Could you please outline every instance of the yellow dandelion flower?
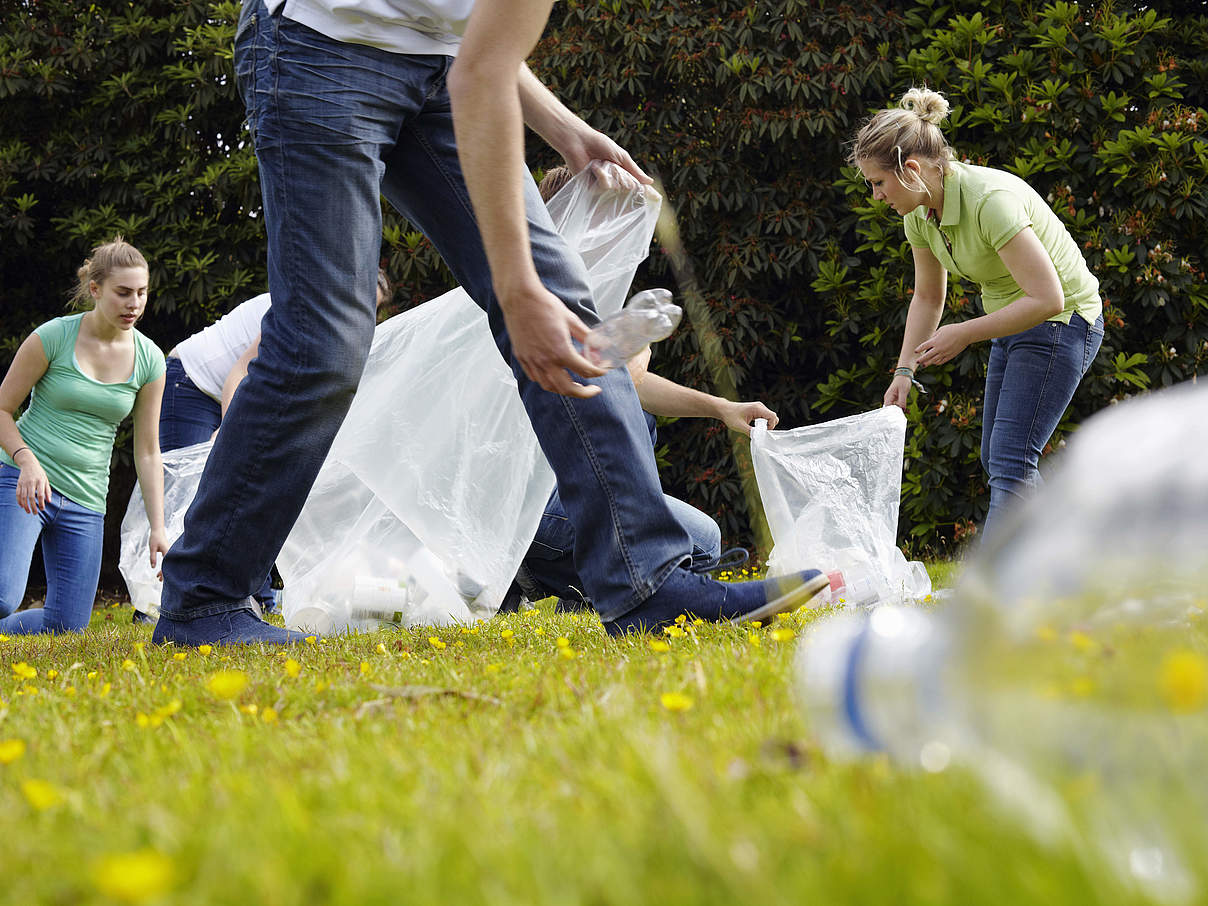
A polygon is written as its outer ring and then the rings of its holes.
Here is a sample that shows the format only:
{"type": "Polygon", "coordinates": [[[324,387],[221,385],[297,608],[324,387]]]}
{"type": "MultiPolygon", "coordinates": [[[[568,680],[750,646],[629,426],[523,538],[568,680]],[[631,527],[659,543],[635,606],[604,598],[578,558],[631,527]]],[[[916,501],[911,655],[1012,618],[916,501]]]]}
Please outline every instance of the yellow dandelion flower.
{"type": "Polygon", "coordinates": [[[498,673],[501,669],[501,664],[497,663],[491,663],[485,666],[485,672],[489,674],[498,673]]]}
{"type": "Polygon", "coordinates": [[[1208,701],[1208,657],[1196,652],[1185,650],[1171,653],[1164,658],[1160,668],[1159,683],[1164,700],[1171,709],[1178,712],[1191,712],[1203,708],[1208,701]]]}
{"type": "Polygon", "coordinates": [[[1085,653],[1092,653],[1098,646],[1094,639],[1080,631],[1075,631],[1070,634],[1070,642],[1079,651],[1085,653]]]}
{"type": "Polygon", "coordinates": [[[458,640],[454,642],[454,647],[459,648],[464,648],[465,644],[463,640],[458,640]]]}
{"type": "Polygon", "coordinates": [[[693,707],[693,702],[692,698],[682,693],[676,692],[666,692],[661,694],[660,701],[663,707],[667,710],[674,712],[680,712],[685,711],[693,707]]]}
{"type": "Polygon", "coordinates": [[[20,739],[5,739],[0,741],[0,764],[10,764],[20,759],[24,754],[26,750],[26,743],[20,739]]]}
{"type": "Polygon", "coordinates": [[[150,724],[150,719],[148,715],[142,712],[137,712],[135,720],[136,724],[141,728],[147,728],[150,724]]]}
{"type": "Polygon", "coordinates": [[[534,634],[538,636],[544,636],[544,630],[540,627],[534,628],[534,634]]]}
{"type": "Polygon", "coordinates": [[[145,642],[141,641],[136,641],[133,646],[136,652],[141,653],[145,650],[145,642]]]}
{"type": "Polygon", "coordinates": [[[262,721],[267,724],[272,724],[278,722],[278,714],[274,708],[270,707],[264,709],[261,715],[262,721]]]}
{"type": "Polygon", "coordinates": [[[314,691],[317,693],[321,693],[325,691],[328,687],[329,683],[319,680],[314,685],[314,691]]]}
{"type": "Polygon", "coordinates": [[[28,685],[24,685],[20,691],[23,694],[34,696],[38,696],[38,688],[28,685]]]}
{"type": "Polygon", "coordinates": [[[369,675],[372,671],[372,665],[366,661],[361,661],[360,664],[360,671],[361,675],[369,675]]]}
{"type": "Polygon", "coordinates": [[[557,638],[555,643],[557,647],[562,648],[567,648],[570,644],[569,639],[563,636],[557,638]]]}
{"type": "Polygon", "coordinates": [[[37,677],[38,673],[37,669],[29,665],[26,662],[22,661],[12,665],[11,669],[14,675],[24,679],[32,679],[37,677]]]}
{"type": "Polygon", "coordinates": [[[748,641],[752,646],[759,647],[761,643],[758,635],[754,632],[750,632],[748,635],[748,641]]]}
{"type": "Polygon", "coordinates": [[[216,697],[223,700],[233,700],[242,693],[249,683],[249,678],[245,673],[239,670],[222,670],[211,675],[207,681],[207,689],[216,697]]]}
{"type": "Polygon", "coordinates": [[[770,638],[776,642],[786,642],[792,640],[796,635],[793,629],[785,627],[778,627],[770,632],[770,638]]]}
{"type": "Polygon", "coordinates": [[[300,674],[301,668],[301,664],[296,660],[292,658],[288,658],[284,664],[284,669],[287,675],[292,678],[296,678],[300,674]]]}
{"type": "Polygon", "coordinates": [[[511,642],[514,637],[514,631],[510,629],[505,629],[500,633],[500,637],[504,640],[511,642]]]}
{"type": "Polygon", "coordinates": [[[127,671],[131,671],[135,669],[135,663],[130,659],[124,659],[121,666],[122,670],[127,671]]]}
{"type": "Polygon", "coordinates": [[[86,679],[95,679],[97,675],[97,671],[89,671],[86,675],[86,679]]]}
{"type": "Polygon", "coordinates": [[[675,619],[675,623],[681,626],[687,622],[687,618],[686,614],[680,613],[675,619]]]}
{"type": "Polygon", "coordinates": [[[681,638],[686,637],[686,631],[679,625],[673,625],[664,628],[665,635],[672,638],[681,638]]]}
{"type": "Polygon", "coordinates": [[[1094,682],[1090,677],[1084,676],[1080,676],[1073,679],[1070,684],[1070,691],[1073,696],[1084,698],[1090,696],[1095,690],[1096,686],[1094,682]]]}
{"type": "Polygon", "coordinates": [[[46,676],[48,680],[52,680],[56,678],[59,674],[57,670],[51,669],[47,671],[46,676]]]}
{"type": "Polygon", "coordinates": [[[243,713],[254,716],[258,713],[258,706],[254,703],[250,703],[240,706],[239,710],[243,713]]]}
{"type": "Polygon", "coordinates": [[[435,650],[442,650],[446,648],[446,643],[439,639],[438,637],[433,636],[428,638],[429,643],[435,650]]]}
{"type": "Polygon", "coordinates": [[[670,650],[670,646],[667,642],[657,639],[650,639],[648,643],[652,651],[659,652],[666,652],[670,650]]]}
{"type": "Polygon", "coordinates": [[[187,653],[183,652],[177,652],[173,654],[173,658],[178,661],[183,661],[187,659],[187,653]]]}
{"type": "Polygon", "coordinates": [[[208,656],[213,650],[212,645],[206,644],[198,646],[198,653],[204,656],[208,656]]]}
{"type": "Polygon", "coordinates": [[[52,784],[46,781],[38,779],[27,779],[21,783],[22,792],[31,806],[40,812],[54,807],[62,802],[63,796],[60,790],[52,784]]]}
{"type": "Polygon", "coordinates": [[[111,854],[101,858],[94,863],[92,871],[93,880],[102,895],[111,899],[127,903],[138,903],[160,897],[169,891],[175,883],[176,873],[172,859],[150,848],[133,852],[111,854]]]}
{"type": "Polygon", "coordinates": [[[566,659],[574,659],[576,656],[574,649],[567,647],[561,647],[557,649],[560,656],[566,659]]]}
{"type": "Polygon", "coordinates": [[[317,636],[313,635],[308,635],[305,639],[306,644],[313,647],[317,645],[317,636]]]}
{"type": "Polygon", "coordinates": [[[764,622],[758,620],[754,620],[750,622],[751,626],[756,629],[761,628],[764,622]]]}
{"type": "Polygon", "coordinates": [[[8,636],[4,634],[0,634],[0,642],[4,642],[9,640],[8,636]]]}
{"type": "Polygon", "coordinates": [[[384,643],[379,642],[376,646],[376,651],[381,654],[385,656],[388,652],[384,643]]]}
{"type": "Polygon", "coordinates": [[[97,694],[101,697],[107,697],[111,690],[111,682],[105,682],[97,694]]]}
{"type": "Polygon", "coordinates": [[[1057,631],[1051,625],[1043,624],[1035,628],[1035,637],[1039,640],[1047,643],[1056,641],[1058,637],[1057,631]]]}
{"type": "Polygon", "coordinates": [[[74,686],[68,686],[63,689],[64,694],[70,697],[76,695],[76,690],[74,686]]]}

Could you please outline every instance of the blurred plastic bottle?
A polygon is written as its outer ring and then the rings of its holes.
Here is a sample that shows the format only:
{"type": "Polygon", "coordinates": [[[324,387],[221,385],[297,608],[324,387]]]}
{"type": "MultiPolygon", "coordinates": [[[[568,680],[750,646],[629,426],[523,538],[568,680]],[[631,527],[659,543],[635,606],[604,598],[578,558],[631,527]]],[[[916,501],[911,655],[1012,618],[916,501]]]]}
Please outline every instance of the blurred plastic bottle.
{"type": "Polygon", "coordinates": [[[1076,852],[1157,900],[1182,903],[1208,890],[1208,775],[1201,766],[1208,746],[1208,461],[1208,393],[1204,388],[1159,394],[1115,408],[1083,425],[1045,486],[973,559],[949,603],[930,609],[884,606],[869,612],[846,612],[819,620],[803,638],[796,665],[801,702],[813,731],[830,755],[840,757],[883,751],[898,764],[937,773],[955,764],[979,776],[992,794],[1045,842],[1070,841],[1076,852]]]}
{"type": "Polygon", "coordinates": [[[600,367],[611,369],[622,365],[649,344],[666,338],[676,329],[682,317],[682,309],[671,301],[672,293],[665,289],[657,288],[642,291],[634,295],[620,311],[602,321],[591,329],[584,343],[584,355],[600,367]]]}

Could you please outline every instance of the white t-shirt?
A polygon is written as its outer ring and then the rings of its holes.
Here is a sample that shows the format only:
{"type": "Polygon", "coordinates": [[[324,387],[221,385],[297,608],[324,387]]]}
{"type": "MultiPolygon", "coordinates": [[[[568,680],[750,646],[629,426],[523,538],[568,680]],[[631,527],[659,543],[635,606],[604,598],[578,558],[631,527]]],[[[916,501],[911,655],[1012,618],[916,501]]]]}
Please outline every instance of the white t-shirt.
{"type": "Polygon", "coordinates": [[[339,41],[366,45],[401,54],[433,54],[455,56],[465,30],[475,0],[264,0],[271,14],[284,5],[283,16],[339,41]]]}
{"type": "Polygon", "coordinates": [[[270,307],[271,301],[267,292],[240,304],[213,324],[190,336],[175,347],[175,354],[180,359],[187,375],[200,390],[217,401],[221,401],[223,385],[233,365],[259,335],[261,319],[270,307]]]}

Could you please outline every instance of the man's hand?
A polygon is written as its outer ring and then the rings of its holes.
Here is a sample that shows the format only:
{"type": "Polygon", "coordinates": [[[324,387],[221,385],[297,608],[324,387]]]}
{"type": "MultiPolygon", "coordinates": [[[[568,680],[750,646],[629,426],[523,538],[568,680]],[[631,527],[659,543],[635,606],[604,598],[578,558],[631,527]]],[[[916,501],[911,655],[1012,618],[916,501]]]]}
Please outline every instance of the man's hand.
{"type": "MultiPolygon", "coordinates": [[[[654,181],[633,160],[629,153],[608,136],[592,128],[580,120],[581,128],[575,130],[571,139],[558,149],[573,172],[578,173],[594,161],[614,163],[639,181],[642,185],[650,185],[654,181]]],[[[609,168],[600,166],[597,170],[597,176],[606,179],[605,186],[610,188],[611,175],[607,172],[609,168]]]]}
{"type": "Polygon", "coordinates": [[[579,398],[588,398],[600,393],[600,387],[580,384],[572,378],[567,369],[585,377],[599,377],[606,373],[576,350],[571,340],[585,341],[589,328],[555,296],[539,284],[520,292],[511,293],[508,298],[499,298],[514,354],[527,375],[545,390],[579,398]]]}
{"type": "Polygon", "coordinates": [[[729,429],[750,435],[752,422],[756,419],[763,418],[767,420],[767,426],[769,430],[774,429],[778,423],[778,416],[760,401],[738,402],[727,401],[720,414],[722,421],[729,429]]]}

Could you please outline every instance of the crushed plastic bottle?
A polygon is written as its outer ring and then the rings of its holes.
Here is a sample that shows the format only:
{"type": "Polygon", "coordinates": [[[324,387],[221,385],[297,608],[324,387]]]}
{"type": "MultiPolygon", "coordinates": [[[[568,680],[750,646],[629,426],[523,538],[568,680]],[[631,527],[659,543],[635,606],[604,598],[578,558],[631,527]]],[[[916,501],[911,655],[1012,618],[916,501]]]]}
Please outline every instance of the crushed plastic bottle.
{"type": "Polygon", "coordinates": [[[938,608],[883,606],[869,612],[846,611],[818,621],[804,637],[796,661],[800,699],[813,733],[834,758],[884,751],[898,764],[937,773],[956,765],[979,776],[988,790],[1042,841],[1067,844],[1098,868],[1159,902],[1186,902],[1208,890],[1208,780],[1201,764],[1208,747],[1208,555],[1208,389],[1167,391],[1113,409],[1085,423],[1038,496],[1011,516],[994,543],[979,551],[949,600],[938,608]]]}
{"type": "Polygon", "coordinates": [[[665,339],[676,329],[682,317],[682,308],[671,302],[672,294],[667,289],[655,288],[641,291],[633,296],[620,311],[602,321],[591,329],[584,343],[584,355],[594,363],[604,368],[611,369],[623,365],[650,343],[665,339]]]}

